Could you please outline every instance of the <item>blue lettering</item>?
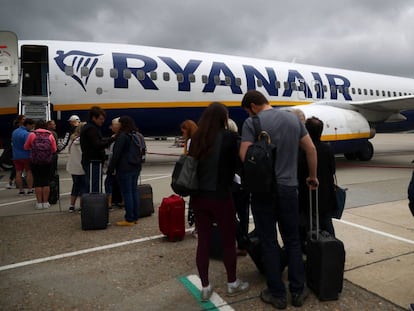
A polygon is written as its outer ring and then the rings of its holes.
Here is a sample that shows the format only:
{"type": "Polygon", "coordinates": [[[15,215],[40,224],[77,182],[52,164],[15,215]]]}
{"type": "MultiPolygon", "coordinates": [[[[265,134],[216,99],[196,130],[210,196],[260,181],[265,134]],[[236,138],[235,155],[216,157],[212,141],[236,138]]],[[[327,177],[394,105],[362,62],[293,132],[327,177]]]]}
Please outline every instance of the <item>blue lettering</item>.
{"type": "Polygon", "coordinates": [[[202,61],[198,60],[190,60],[183,70],[179,64],[170,57],[160,57],[162,56],[158,57],[165,62],[164,63],[168,65],[175,74],[181,73],[183,75],[183,79],[182,81],[178,83],[178,90],[181,91],[185,91],[190,92],[191,88],[189,78],[190,74],[194,74],[195,71],[198,67],[202,61]]]}
{"type": "Polygon", "coordinates": [[[230,69],[229,70],[228,66],[221,62],[213,62],[211,70],[208,78],[208,82],[203,89],[203,92],[209,93],[208,92],[212,93],[214,92],[217,85],[223,86],[230,86],[231,90],[233,94],[242,94],[242,91],[240,87],[236,85],[235,79],[236,81],[236,79],[234,75],[230,69]],[[220,77],[221,72],[226,77],[230,78],[230,83],[226,83],[226,81],[222,80],[220,80],[218,84],[216,84],[214,76],[220,77]]]}
{"type": "Polygon", "coordinates": [[[149,57],[142,55],[131,54],[117,53],[112,53],[113,59],[114,67],[118,72],[118,77],[114,79],[114,88],[128,88],[128,79],[125,79],[123,75],[124,70],[127,69],[131,70],[131,72],[137,79],[140,82],[144,89],[158,90],[158,88],[151,79],[148,75],[149,72],[153,71],[158,67],[157,62],[153,59],[149,57]],[[127,63],[127,59],[136,59],[140,60],[145,64],[141,67],[128,67],[127,63]],[[138,79],[137,74],[137,70],[142,70],[144,73],[144,79],[138,79]]]}
{"type": "Polygon", "coordinates": [[[293,92],[292,83],[296,83],[297,80],[298,82],[303,83],[303,87],[299,90],[303,91],[306,98],[312,98],[312,93],[310,90],[309,86],[305,81],[305,80],[301,74],[296,70],[289,70],[288,75],[287,84],[288,82],[289,87],[284,91],[283,96],[287,97],[291,97],[293,92]]]}
{"type": "Polygon", "coordinates": [[[342,87],[342,93],[345,99],[348,100],[352,100],[352,99],[349,93],[345,91],[345,89],[350,87],[350,81],[346,78],[340,75],[326,74],[326,76],[329,82],[331,94],[331,99],[337,99],[338,97],[338,87],[342,87]],[[336,80],[340,80],[342,83],[338,82],[337,84],[336,80]]]}
{"type": "Polygon", "coordinates": [[[266,71],[269,79],[269,81],[255,68],[253,66],[247,65],[243,65],[244,70],[245,72],[247,83],[247,90],[256,89],[256,77],[262,81],[263,85],[263,86],[267,91],[270,96],[278,96],[278,90],[276,84],[277,78],[275,73],[273,69],[268,67],[266,67],[266,71]]]}
{"type": "Polygon", "coordinates": [[[323,99],[324,97],[323,82],[319,73],[313,72],[312,73],[313,77],[315,81],[315,86],[317,94],[316,93],[316,98],[323,99]]]}

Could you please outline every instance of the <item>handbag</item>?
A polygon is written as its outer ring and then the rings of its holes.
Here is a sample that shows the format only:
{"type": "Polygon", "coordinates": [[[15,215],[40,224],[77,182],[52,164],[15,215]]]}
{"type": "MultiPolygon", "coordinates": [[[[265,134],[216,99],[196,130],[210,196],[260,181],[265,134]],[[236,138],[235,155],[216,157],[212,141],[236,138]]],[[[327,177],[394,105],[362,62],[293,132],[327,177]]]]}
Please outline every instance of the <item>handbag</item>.
{"type": "Polygon", "coordinates": [[[198,162],[194,157],[187,155],[181,155],[175,165],[172,175],[171,187],[173,191],[177,194],[181,196],[186,196],[191,195],[197,192],[198,188],[198,176],[197,172],[198,162]]]}
{"type": "Polygon", "coordinates": [[[336,175],[334,175],[335,180],[334,189],[335,187],[336,203],[336,209],[332,212],[332,217],[337,219],[341,219],[345,207],[346,197],[346,191],[349,189],[340,187],[337,183],[336,175]]]}

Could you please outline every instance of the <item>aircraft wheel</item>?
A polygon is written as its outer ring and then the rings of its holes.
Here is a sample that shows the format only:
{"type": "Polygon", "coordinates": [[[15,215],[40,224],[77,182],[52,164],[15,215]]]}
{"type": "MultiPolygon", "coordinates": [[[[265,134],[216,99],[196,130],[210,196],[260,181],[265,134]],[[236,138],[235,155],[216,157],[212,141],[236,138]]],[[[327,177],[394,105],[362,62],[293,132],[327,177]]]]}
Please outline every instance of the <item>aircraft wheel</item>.
{"type": "Polygon", "coordinates": [[[348,160],[356,160],[357,158],[357,154],[355,153],[344,153],[345,158],[348,160]]]}
{"type": "Polygon", "coordinates": [[[359,160],[364,161],[368,161],[372,159],[374,153],[374,149],[372,143],[368,141],[364,148],[357,152],[357,156],[359,160]]]}

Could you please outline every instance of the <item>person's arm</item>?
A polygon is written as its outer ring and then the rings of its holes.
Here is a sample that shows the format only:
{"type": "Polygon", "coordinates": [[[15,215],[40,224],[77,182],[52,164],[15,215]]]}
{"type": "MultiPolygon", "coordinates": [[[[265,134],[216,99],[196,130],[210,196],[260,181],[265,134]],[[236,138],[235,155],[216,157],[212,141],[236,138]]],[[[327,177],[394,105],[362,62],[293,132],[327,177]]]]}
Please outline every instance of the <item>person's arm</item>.
{"type": "Polygon", "coordinates": [[[245,141],[241,143],[240,148],[240,158],[242,162],[244,162],[246,154],[248,147],[253,143],[249,141],[245,141]]]}
{"type": "Polygon", "coordinates": [[[87,139],[88,141],[93,147],[94,148],[98,150],[102,150],[108,147],[113,140],[111,137],[107,138],[100,137],[100,136],[97,129],[98,128],[92,127],[87,131],[87,139]]]}
{"type": "Polygon", "coordinates": [[[56,153],[57,149],[57,146],[55,138],[53,134],[51,133],[49,137],[50,143],[51,141],[52,153],[56,153]]]}
{"type": "Polygon", "coordinates": [[[316,189],[318,187],[319,183],[319,182],[317,178],[317,154],[316,149],[309,135],[310,134],[307,134],[301,138],[299,143],[301,148],[305,151],[309,172],[309,177],[306,178],[306,182],[308,186],[312,189],[316,189]]]}
{"type": "Polygon", "coordinates": [[[29,134],[24,145],[24,149],[26,150],[30,150],[32,146],[32,143],[35,137],[35,132],[34,134],[33,132],[29,134]]]}

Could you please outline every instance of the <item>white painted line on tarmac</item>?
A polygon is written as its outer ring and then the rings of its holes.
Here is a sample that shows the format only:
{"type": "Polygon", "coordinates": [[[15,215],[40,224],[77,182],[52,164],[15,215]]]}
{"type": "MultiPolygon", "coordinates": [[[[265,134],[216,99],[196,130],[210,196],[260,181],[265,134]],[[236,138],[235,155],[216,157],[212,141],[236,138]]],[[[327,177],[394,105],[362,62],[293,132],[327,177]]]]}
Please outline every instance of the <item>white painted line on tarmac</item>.
{"type": "Polygon", "coordinates": [[[349,221],[341,220],[334,219],[335,221],[349,225],[360,229],[374,233],[390,238],[403,242],[407,243],[412,244],[414,245],[414,241],[401,237],[391,234],[378,230],[374,229],[361,225],[350,222],[349,221]]]}
{"type": "MultiPolygon", "coordinates": [[[[66,253],[56,255],[32,260],[25,261],[18,263],[2,266],[0,266],[0,271],[3,271],[12,269],[44,262],[66,258],[94,252],[115,248],[128,245],[149,241],[158,239],[166,237],[163,235],[156,235],[148,237],[126,241],[110,244],[82,250],[66,253]]],[[[189,232],[194,229],[190,228],[184,231],[189,232]]]]}
{"type": "Polygon", "coordinates": [[[196,275],[190,275],[186,277],[181,277],[180,280],[184,285],[196,299],[200,304],[203,308],[203,310],[216,311],[214,310],[227,311],[234,311],[234,309],[214,291],[213,292],[208,302],[201,302],[200,292],[202,287],[200,278],[196,275]]]}

